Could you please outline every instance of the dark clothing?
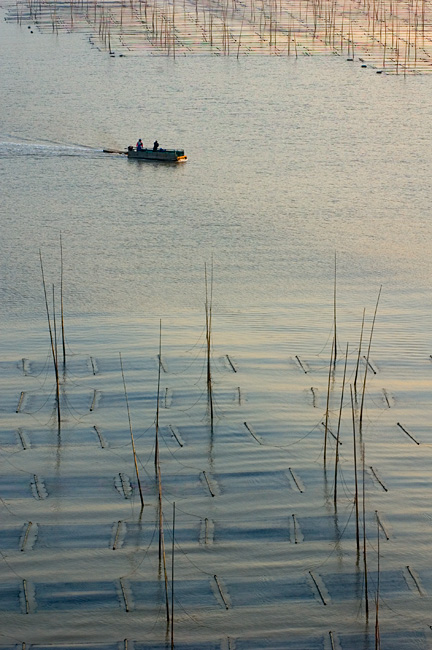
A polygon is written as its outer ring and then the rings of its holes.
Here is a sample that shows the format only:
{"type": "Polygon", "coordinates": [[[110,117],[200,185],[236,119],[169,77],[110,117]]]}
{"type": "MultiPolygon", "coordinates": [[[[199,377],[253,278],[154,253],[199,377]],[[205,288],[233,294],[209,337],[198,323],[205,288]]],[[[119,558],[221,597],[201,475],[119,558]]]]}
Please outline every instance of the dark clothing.
{"type": "Polygon", "coordinates": [[[157,150],[159,146],[159,144],[157,140],[154,143],[153,147],[153,151],[157,151],[157,150]]]}

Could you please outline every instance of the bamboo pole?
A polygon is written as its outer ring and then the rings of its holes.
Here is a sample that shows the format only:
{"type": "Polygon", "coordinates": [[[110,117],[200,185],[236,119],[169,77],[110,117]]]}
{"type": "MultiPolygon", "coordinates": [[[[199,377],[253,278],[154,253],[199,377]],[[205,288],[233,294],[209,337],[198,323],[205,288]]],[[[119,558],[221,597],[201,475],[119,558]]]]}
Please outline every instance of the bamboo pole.
{"type": "Polygon", "coordinates": [[[326,407],[325,429],[324,448],[324,464],[326,463],[327,451],[328,425],[329,415],[330,386],[331,384],[331,373],[333,362],[333,355],[334,345],[335,341],[333,336],[331,355],[330,358],[328,378],[327,398],[326,407]]]}
{"type": "Polygon", "coordinates": [[[212,263],[210,283],[210,298],[209,294],[207,270],[207,266],[205,263],[205,287],[206,299],[205,303],[206,319],[206,340],[207,362],[207,386],[208,400],[210,415],[211,425],[213,425],[214,414],[213,401],[212,379],[211,370],[211,337],[212,315],[213,278],[213,263],[212,263]]]}
{"type": "Polygon", "coordinates": [[[173,502],[173,512],[172,535],[172,544],[171,579],[171,650],[175,649],[174,648],[174,583],[174,573],[175,551],[175,502],[173,502]]]}
{"type": "Polygon", "coordinates": [[[369,613],[368,590],[367,554],[366,526],[366,511],[365,488],[365,445],[366,444],[362,443],[362,505],[363,527],[363,554],[364,576],[365,609],[366,619],[368,621],[369,613]]]}
{"type": "Polygon", "coordinates": [[[126,386],[125,378],[121,353],[119,353],[120,363],[123,382],[125,396],[127,409],[128,418],[131,440],[135,467],[137,482],[139,490],[141,505],[141,511],[144,507],[144,503],[139,475],[136,453],[132,428],[130,413],[127,391],[126,386]]]}
{"type": "Polygon", "coordinates": [[[161,358],[162,336],[162,330],[161,321],[160,319],[159,335],[159,339],[158,372],[157,395],[156,415],[155,432],[155,454],[154,461],[156,474],[158,472],[159,464],[159,418],[160,396],[160,388],[161,366],[162,363],[161,358]]]}
{"type": "Polygon", "coordinates": [[[21,391],[20,396],[16,410],[16,413],[19,413],[20,410],[22,405],[23,400],[25,395],[25,391],[21,391]]]}
{"type": "Polygon", "coordinates": [[[52,308],[53,320],[54,342],[55,355],[57,366],[58,368],[58,343],[57,330],[56,319],[55,296],[55,286],[53,283],[52,288],[52,308]]]}
{"type": "Polygon", "coordinates": [[[342,414],[344,394],[346,374],[347,363],[348,355],[348,350],[349,346],[347,342],[346,350],[344,370],[341,397],[339,413],[338,423],[336,444],[335,457],[335,461],[334,498],[334,503],[335,509],[337,506],[337,475],[339,456],[340,430],[341,418],[342,414]]]}
{"type": "Polygon", "coordinates": [[[355,497],[356,525],[356,538],[357,556],[359,556],[360,548],[359,521],[359,511],[358,488],[357,459],[357,451],[356,432],[355,421],[354,402],[352,385],[350,384],[351,403],[352,415],[353,437],[353,445],[354,467],[355,491],[355,497]]]}
{"type": "MultiPolygon", "coordinates": [[[[56,390],[57,400],[57,404],[61,403],[60,402],[59,380],[59,375],[58,366],[59,368],[58,359],[58,341],[56,319],[55,294],[55,287],[53,283],[52,288],[52,307],[53,319],[54,341],[55,359],[57,370],[56,378],[58,378],[56,382],[57,389],[56,390]]],[[[60,428],[60,418],[58,415],[58,425],[60,428]]]]}
{"type": "Polygon", "coordinates": [[[365,396],[366,384],[370,354],[371,346],[377,312],[379,302],[382,288],[382,286],[380,286],[374,313],[370,334],[368,347],[366,359],[367,363],[366,363],[364,375],[362,395],[360,411],[359,424],[359,431],[361,437],[363,432],[362,426],[363,424],[363,417],[365,396]]]}
{"type": "Polygon", "coordinates": [[[356,391],[356,386],[357,382],[359,365],[361,352],[362,343],[364,327],[365,313],[365,307],[363,310],[362,324],[361,327],[360,339],[358,351],[357,361],[355,374],[354,381],[354,388],[356,391]]]}
{"type": "Polygon", "coordinates": [[[377,583],[376,592],[375,625],[375,650],[380,650],[381,646],[380,639],[379,616],[379,609],[380,587],[380,539],[379,522],[377,517],[377,583]]]}
{"type": "Polygon", "coordinates": [[[175,0],[173,0],[172,17],[172,36],[173,56],[173,60],[175,60],[176,56],[176,45],[175,24],[175,0]]]}
{"type": "Polygon", "coordinates": [[[64,316],[63,283],[64,270],[63,259],[63,253],[62,238],[60,233],[60,250],[61,272],[60,292],[61,302],[61,326],[62,338],[63,360],[63,365],[65,368],[66,362],[65,337],[64,322],[64,316]]]}
{"type": "Polygon", "coordinates": [[[20,550],[22,552],[24,552],[27,542],[30,530],[33,524],[30,520],[27,525],[23,541],[22,542],[20,550]]]}
{"type": "Polygon", "coordinates": [[[25,606],[25,613],[28,614],[30,610],[28,597],[27,582],[24,578],[22,582],[24,600],[25,606]]]}
{"type": "Polygon", "coordinates": [[[157,474],[158,480],[158,490],[159,512],[159,566],[162,560],[163,567],[165,591],[165,599],[166,613],[167,625],[170,623],[170,611],[168,593],[168,579],[166,558],[163,525],[163,513],[162,490],[162,485],[160,465],[158,462],[158,470],[157,474]]]}
{"type": "Polygon", "coordinates": [[[242,32],[243,28],[243,18],[241,25],[238,42],[237,55],[237,59],[239,59],[239,55],[241,43],[242,32]]]}
{"type": "Polygon", "coordinates": [[[163,525],[163,511],[162,488],[161,470],[160,465],[159,440],[159,416],[160,394],[161,355],[162,343],[161,345],[162,336],[161,334],[162,330],[161,321],[160,319],[159,338],[159,350],[158,379],[157,398],[156,423],[155,460],[155,470],[158,482],[159,537],[159,567],[162,563],[163,567],[165,590],[165,599],[167,624],[169,624],[170,618],[168,591],[168,580],[163,525]]]}
{"type": "Polygon", "coordinates": [[[228,601],[225,595],[220,582],[217,575],[215,574],[214,573],[214,578],[216,585],[217,585],[220,596],[224,604],[226,611],[227,609],[228,611],[229,607],[228,601]]]}
{"type": "Polygon", "coordinates": [[[57,360],[53,335],[47,297],[46,286],[44,274],[42,258],[41,251],[39,250],[40,263],[44,293],[46,310],[51,346],[52,355],[55,374],[56,382],[56,400],[57,404],[58,426],[60,427],[61,418],[60,403],[59,376],[57,360]]]}

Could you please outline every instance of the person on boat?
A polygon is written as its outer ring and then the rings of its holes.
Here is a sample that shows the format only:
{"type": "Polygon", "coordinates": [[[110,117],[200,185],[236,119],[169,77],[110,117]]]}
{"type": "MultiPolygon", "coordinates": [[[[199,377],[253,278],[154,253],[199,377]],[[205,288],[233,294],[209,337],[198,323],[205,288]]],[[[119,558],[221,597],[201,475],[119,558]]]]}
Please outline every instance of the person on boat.
{"type": "Polygon", "coordinates": [[[143,150],[143,143],[141,138],[140,138],[137,143],[136,147],[137,151],[143,150]]]}
{"type": "Polygon", "coordinates": [[[153,147],[153,151],[157,151],[159,146],[159,144],[157,140],[155,140],[153,147]]]}

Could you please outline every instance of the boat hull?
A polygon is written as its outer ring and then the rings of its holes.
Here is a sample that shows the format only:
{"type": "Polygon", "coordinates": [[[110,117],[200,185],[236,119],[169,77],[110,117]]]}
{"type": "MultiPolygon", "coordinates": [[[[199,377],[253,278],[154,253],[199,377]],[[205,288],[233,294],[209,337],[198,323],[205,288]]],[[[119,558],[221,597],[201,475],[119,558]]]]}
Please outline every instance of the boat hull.
{"type": "Polygon", "coordinates": [[[153,161],[168,162],[183,162],[187,160],[187,156],[185,155],[183,150],[167,150],[161,149],[155,151],[151,149],[136,150],[135,148],[129,148],[127,152],[127,156],[132,159],[153,161]]]}

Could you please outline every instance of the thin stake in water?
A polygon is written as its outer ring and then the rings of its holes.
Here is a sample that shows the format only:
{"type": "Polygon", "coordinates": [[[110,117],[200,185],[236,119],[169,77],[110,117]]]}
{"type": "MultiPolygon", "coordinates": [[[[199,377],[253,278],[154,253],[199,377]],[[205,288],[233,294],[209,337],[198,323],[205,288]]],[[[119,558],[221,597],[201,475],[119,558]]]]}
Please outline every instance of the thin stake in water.
{"type": "Polygon", "coordinates": [[[355,415],[354,406],[353,389],[350,383],[351,406],[352,414],[353,438],[354,471],[355,487],[355,497],[356,525],[356,536],[357,556],[359,556],[360,550],[359,520],[359,510],[358,487],[357,460],[357,445],[356,438],[355,415]]]}
{"type": "Polygon", "coordinates": [[[237,370],[234,364],[228,354],[226,354],[226,357],[233,371],[233,372],[237,373],[237,370]]]}
{"type": "Polygon", "coordinates": [[[338,470],[339,454],[340,432],[340,428],[343,404],[345,384],[347,363],[348,355],[348,343],[347,343],[344,369],[343,380],[339,413],[336,444],[335,456],[335,460],[334,497],[334,506],[337,507],[337,480],[338,470]]]}
{"type": "Polygon", "coordinates": [[[380,527],[382,531],[385,536],[387,541],[390,539],[390,538],[379,516],[378,511],[375,511],[375,513],[378,524],[380,527]]]}
{"type": "Polygon", "coordinates": [[[57,405],[58,425],[60,427],[61,420],[60,403],[59,376],[57,358],[52,328],[48,303],[45,279],[44,274],[42,258],[41,252],[39,249],[40,264],[41,268],[42,280],[44,292],[46,312],[47,316],[48,326],[50,336],[51,348],[52,355],[56,381],[56,401],[57,405]]]}
{"type": "Polygon", "coordinates": [[[124,603],[126,613],[127,612],[129,612],[129,606],[125,589],[123,581],[123,580],[120,576],[119,580],[121,591],[124,603]]]}
{"type": "Polygon", "coordinates": [[[206,340],[207,362],[207,386],[208,400],[211,424],[213,425],[214,414],[213,401],[212,379],[211,368],[211,336],[212,314],[213,275],[213,264],[212,262],[210,282],[210,297],[209,295],[207,271],[207,266],[205,263],[205,288],[206,298],[205,302],[206,324],[206,340]]]}
{"type": "Polygon", "coordinates": [[[364,326],[365,314],[365,309],[363,309],[363,313],[361,329],[359,345],[358,352],[354,382],[354,388],[356,391],[356,389],[358,374],[360,359],[362,344],[364,326]]]}
{"type": "Polygon", "coordinates": [[[376,589],[375,628],[375,650],[380,650],[381,646],[380,640],[379,617],[379,609],[380,587],[380,538],[379,525],[377,520],[377,585],[376,589]]]}
{"type": "Polygon", "coordinates": [[[159,338],[159,344],[158,367],[158,372],[157,395],[156,415],[155,432],[155,456],[154,461],[156,473],[157,473],[159,465],[159,418],[160,396],[160,388],[161,366],[162,365],[161,358],[161,338],[162,334],[161,323],[160,319],[159,338]]]}
{"type": "Polygon", "coordinates": [[[303,364],[298,356],[299,355],[295,355],[295,357],[298,363],[305,374],[307,374],[308,371],[305,368],[303,364]]]}
{"type": "Polygon", "coordinates": [[[334,266],[334,355],[333,362],[336,366],[337,354],[337,255],[335,251],[334,266]]]}
{"type": "Polygon", "coordinates": [[[174,584],[175,586],[174,577],[174,571],[175,549],[175,502],[173,502],[173,511],[172,534],[172,549],[171,582],[171,650],[173,650],[174,646],[174,584]]]}
{"type": "Polygon", "coordinates": [[[223,602],[225,606],[225,609],[228,610],[229,608],[228,600],[227,599],[222,589],[222,587],[219,580],[217,575],[215,573],[214,578],[214,579],[218,588],[219,593],[223,602]]]}
{"type": "Polygon", "coordinates": [[[325,600],[321,590],[316,579],[310,570],[309,573],[316,588],[321,600],[324,606],[325,605],[326,607],[327,604],[325,600]]]}
{"type": "Polygon", "coordinates": [[[159,511],[159,568],[162,560],[163,565],[165,592],[166,618],[168,625],[170,621],[170,611],[168,593],[168,579],[166,558],[163,525],[163,514],[162,491],[162,486],[160,465],[158,465],[157,478],[158,476],[158,489],[159,511]]]}
{"type": "Polygon", "coordinates": [[[19,401],[16,409],[16,413],[19,413],[24,398],[25,392],[23,391],[21,391],[19,401]]]}
{"type": "Polygon", "coordinates": [[[327,451],[327,441],[329,414],[330,387],[331,385],[331,373],[333,361],[333,357],[335,345],[335,338],[333,337],[331,354],[330,358],[328,378],[327,398],[326,405],[325,431],[324,446],[324,464],[326,463],[327,451]]]}
{"type": "Polygon", "coordinates": [[[130,433],[133,453],[137,482],[139,490],[140,497],[141,503],[141,509],[145,508],[144,507],[144,503],[139,475],[136,453],[132,428],[130,413],[128,398],[124,373],[121,353],[119,353],[120,363],[123,382],[126,403],[130,433]]]}
{"type": "Polygon", "coordinates": [[[204,477],[209,491],[212,497],[215,497],[215,495],[212,490],[206,473],[204,469],[202,472],[204,477]]]}
{"type": "Polygon", "coordinates": [[[297,524],[295,514],[292,514],[293,523],[294,535],[294,543],[296,544],[298,543],[297,530],[297,524]]]}
{"type": "Polygon", "coordinates": [[[369,466],[370,469],[374,477],[381,486],[385,492],[388,492],[388,489],[381,480],[378,476],[373,466],[369,466]]]}
{"type": "Polygon", "coordinates": [[[409,437],[418,445],[420,445],[420,442],[417,441],[402,425],[398,422],[397,421],[397,426],[409,437]]]}
{"type": "Polygon", "coordinates": [[[363,556],[364,572],[365,606],[365,610],[366,618],[368,621],[369,613],[368,590],[367,554],[366,537],[366,512],[365,489],[365,445],[363,442],[362,447],[362,465],[363,463],[362,474],[363,483],[362,490],[362,503],[363,525],[363,556]]]}
{"type": "Polygon", "coordinates": [[[65,368],[66,362],[65,336],[64,323],[64,312],[63,289],[63,271],[64,267],[63,262],[63,254],[62,237],[60,233],[60,250],[61,272],[60,290],[61,298],[61,325],[62,337],[63,359],[63,365],[65,368]]]}
{"type": "Polygon", "coordinates": [[[115,550],[117,549],[117,545],[120,532],[121,528],[122,522],[120,519],[117,523],[117,525],[115,537],[113,544],[112,549],[115,550]]]}
{"type": "Polygon", "coordinates": [[[27,525],[27,527],[24,536],[21,546],[20,550],[23,552],[27,543],[28,538],[30,530],[32,526],[32,522],[30,520],[27,525]]]}
{"type": "Polygon", "coordinates": [[[288,469],[295,484],[300,493],[303,493],[303,491],[300,486],[298,481],[291,467],[288,468],[288,469]]]}
{"type": "Polygon", "coordinates": [[[366,358],[367,364],[366,362],[363,384],[361,404],[360,410],[359,423],[359,428],[360,438],[362,438],[362,430],[363,416],[365,396],[367,375],[368,368],[372,341],[378,306],[379,302],[382,288],[382,286],[380,286],[374,313],[370,334],[369,342],[368,347],[366,358]]]}
{"type": "Polygon", "coordinates": [[[29,614],[29,604],[27,588],[27,582],[24,578],[22,584],[23,588],[23,592],[25,605],[25,613],[28,614],[29,614]]]}

